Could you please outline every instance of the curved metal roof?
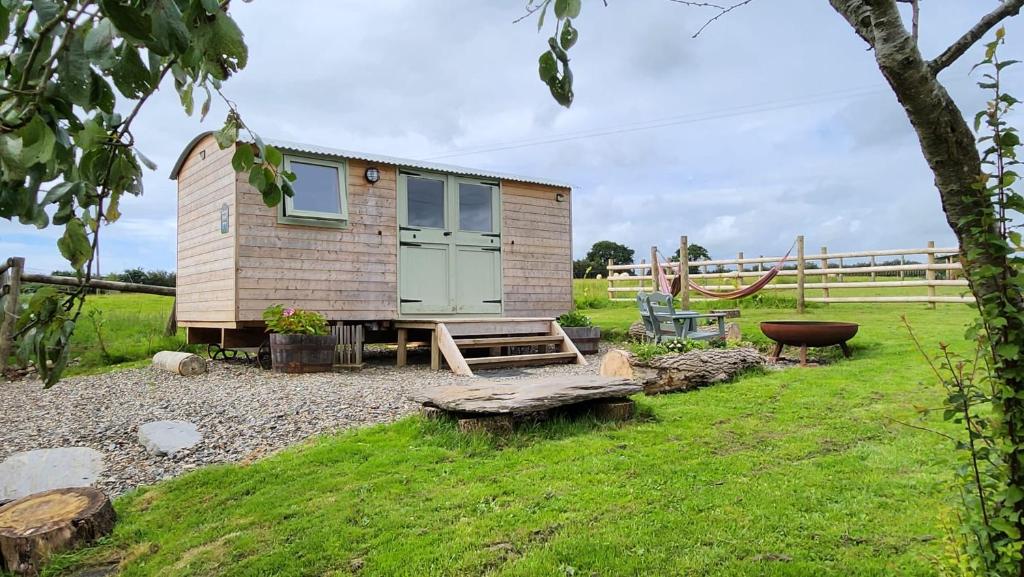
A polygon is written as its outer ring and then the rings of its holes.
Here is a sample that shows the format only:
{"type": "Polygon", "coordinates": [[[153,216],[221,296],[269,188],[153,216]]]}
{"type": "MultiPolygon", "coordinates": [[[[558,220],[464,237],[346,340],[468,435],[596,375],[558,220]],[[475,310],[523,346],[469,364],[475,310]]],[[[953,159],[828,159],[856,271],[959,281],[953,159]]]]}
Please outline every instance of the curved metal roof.
{"type": "MultiPolygon", "coordinates": [[[[445,164],[346,150],[292,142],[275,139],[263,138],[264,142],[284,151],[311,154],[321,156],[360,160],[375,163],[393,165],[402,168],[409,168],[463,175],[497,179],[565,188],[572,188],[569,184],[552,180],[445,164]]],[[[200,140],[213,133],[213,131],[206,131],[197,135],[183,150],[176,161],[169,176],[172,181],[176,179],[187,156],[200,140]]],[[[253,142],[249,137],[240,137],[239,142],[253,142]]]]}

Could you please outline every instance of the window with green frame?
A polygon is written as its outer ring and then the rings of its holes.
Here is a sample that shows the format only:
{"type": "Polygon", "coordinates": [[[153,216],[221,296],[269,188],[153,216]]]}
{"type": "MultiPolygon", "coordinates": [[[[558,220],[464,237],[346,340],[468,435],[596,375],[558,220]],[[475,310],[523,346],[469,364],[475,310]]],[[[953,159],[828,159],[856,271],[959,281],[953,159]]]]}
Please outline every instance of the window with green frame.
{"type": "Polygon", "coordinates": [[[294,174],[296,178],[292,185],[295,194],[291,197],[285,197],[282,207],[282,221],[314,224],[321,222],[334,224],[347,222],[348,218],[346,173],[344,161],[327,160],[294,156],[285,156],[285,168],[294,174]]]}

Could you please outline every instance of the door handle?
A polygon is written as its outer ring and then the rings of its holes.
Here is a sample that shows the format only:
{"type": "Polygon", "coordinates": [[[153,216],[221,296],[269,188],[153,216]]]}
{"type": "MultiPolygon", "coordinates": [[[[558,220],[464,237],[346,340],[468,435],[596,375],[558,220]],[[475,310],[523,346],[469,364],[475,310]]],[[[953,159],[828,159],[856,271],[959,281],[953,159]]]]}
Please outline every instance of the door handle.
{"type": "Polygon", "coordinates": [[[445,231],[443,234],[443,236],[447,237],[452,235],[453,233],[450,231],[445,231]]]}

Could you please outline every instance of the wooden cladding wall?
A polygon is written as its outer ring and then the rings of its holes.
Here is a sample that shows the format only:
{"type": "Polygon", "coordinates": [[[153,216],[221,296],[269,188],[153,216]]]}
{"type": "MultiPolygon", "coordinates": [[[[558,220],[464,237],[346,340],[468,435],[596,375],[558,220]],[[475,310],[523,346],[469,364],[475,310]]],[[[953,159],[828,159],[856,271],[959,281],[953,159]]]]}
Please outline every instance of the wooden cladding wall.
{"type": "Polygon", "coordinates": [[[570,190],[515,182],[503,181],[502,187],[502,261],[504,292],[503,315],[507,317],[520,316],[558,316],[570,310],[572,302],[571,224],[570,190]],[[557,193],[565,194],[564,202],[557,202],[557,193]]]}
{"type": "Polygon", "coordinates": [[[235,187],[235,173],[230,162],[233,150],[221,150],[212,136],[207,136],[194,147],[182,166],[178,180],[177,240],[177,283],[176,316],[179,323],[187,326],[190,322],[207,323],[233,323],[235,319],[235,226],[236,222],[235,187]],[[227,233],[221,233],[221,210],[226,203],[228,207],[230,225],[227,233]]]}
{"type": "Polygon", "coordinates": [[[322,312],[329,320],[380,320],[397,318],[397,294],[398,290],[396,170],[392,167],[380,167],[381,179],[371,187],[363,177],[367,165],[364,161],[347,160],[349,225],[345,230],[277,223],[278,208],[266,207],[259,193],[248,184],[246,175],[239,174],[236,181],[239,213],[237,283],[238,321],[259,321],[266,306],[278,303],[322,312]]]}

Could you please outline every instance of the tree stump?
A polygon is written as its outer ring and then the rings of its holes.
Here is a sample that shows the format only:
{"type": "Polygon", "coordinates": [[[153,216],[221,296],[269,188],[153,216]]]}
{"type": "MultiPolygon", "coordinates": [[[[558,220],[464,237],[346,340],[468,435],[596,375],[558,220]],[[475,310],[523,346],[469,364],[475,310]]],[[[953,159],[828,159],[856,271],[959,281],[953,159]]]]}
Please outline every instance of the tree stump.
{"type": "Polygon", "coordinates": [[[112,531],[116,516],[109,499],[99,490],[91,488],[64,488],[29,495],[0,507],[0,569],[19,575],[36,576],[45,560],[53,554],[88,544],[112,531]]]}
{"type": "Polygon", "coordinates": [[[627,399],[619,399],[614,400],[595,402],[591,408],[592,414],[599,419],[604,420],[625,421],[630,419],[634,416],[636,408],[634,401],[627,399]]]}
{"type": "Polygon", "coordinates": [[[631,324],[628,330],[627,334],[630,340],[636,342],[644,342],[648,338],[646,330],[642,322],[637,321],[631,324]]]}
{"type": "Polygon", "coordinates": [[[512,415],[483,415],[477,417],[458,419],[458,427],[461,433],[470,433],[478,431],[499,435],[503,435],[510,434],[514,428],[514,421],[512,415]]]}
{"type": "Polygon", "coordinates": [[[420,415],[426,420],[441,420],[447,417],[447,412],[437,407],[425,406],[420,407],[420,415]]]}
{"type": "Polygon", "coordinates": [[[206,361],[202,358],[194,354],[174,351],[160,351],[154,355],[152,363],[154,367],[184,376],[193,376],[199,374],[205,373],[207,369],[206,361]]]}
{"type": "Polygon", "coordinates": [[[698,350],[656,357],[648,361],[641,361],[627,351],[619,349],[610,350],[602,359],[600,374],[604,376],[624,377],[643,385],[645,394],[649,395],[691,389],[728,380],[744,370],[764,364],[764,360],[754,348],[731,348],[698,350]]]}

